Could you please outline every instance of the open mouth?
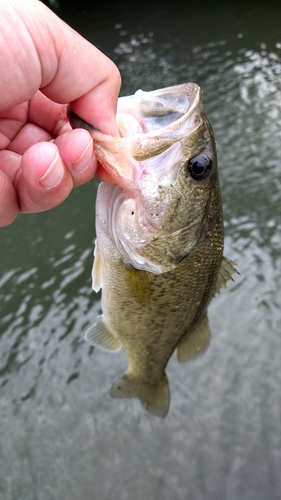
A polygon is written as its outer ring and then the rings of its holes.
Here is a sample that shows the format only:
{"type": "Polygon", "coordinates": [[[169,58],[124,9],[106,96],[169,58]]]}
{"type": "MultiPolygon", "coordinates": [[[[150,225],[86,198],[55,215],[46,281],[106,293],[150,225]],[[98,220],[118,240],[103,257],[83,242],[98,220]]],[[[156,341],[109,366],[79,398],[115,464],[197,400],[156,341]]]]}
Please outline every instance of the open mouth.
{"type": "Polygon", "coordinates": [[[181,123],[188,120],[191,116],[200,102],[201,94],[200,88],[195,84],[189,83],[148,92],[138,90],[133,96],[121,97],[118,101],[117,116],[124,113],[134,116],[142,128],[142,133],[149,133],[155,131],[159,134],[172,126],[177,126],[177,122],[181,123]]]}
{"type": "MultiPolygon", "coordinates": [[[[154,136],[156,131],[158,135],[165,135],[174,129],[178,129],[185,123],[189,126],[184,128],[193,128],[191,121],[196,123],[196,117],[193,115],[201,100],[201,92],[199,86],[193,83],[188,83],[148,92],[138,90],[134,95],[122,97],[118,99],[117,115],[117,121],[121,136],[121,138],[141,134],[147,134],[154,136]]],[[[85,121],[74,112],[68,104],[67,115],[72,128],[84,128],[90,132],[99,131],[95,127],[85,121]]]]}
{"type": "Polygon", "coordinates": [[[181,141],[185,141],[200,125],[203,110],[202,109],[201,91],[199,86],[193,83],[188,83],[148,92],[138,90],[134,95],[119,98],[118,103],[116,120],[120,133],[120,137],[113,137],[102,133],[75,114],[69,106],[67,112],[70,123],[73,128],[86,128],[93,137],[95,152],[99,162],[108,174],[113,182],[128,191],[135,191],[138,187],[138,181],[145,169],[144,162],[165,152],[176,147],[181,141]]]}

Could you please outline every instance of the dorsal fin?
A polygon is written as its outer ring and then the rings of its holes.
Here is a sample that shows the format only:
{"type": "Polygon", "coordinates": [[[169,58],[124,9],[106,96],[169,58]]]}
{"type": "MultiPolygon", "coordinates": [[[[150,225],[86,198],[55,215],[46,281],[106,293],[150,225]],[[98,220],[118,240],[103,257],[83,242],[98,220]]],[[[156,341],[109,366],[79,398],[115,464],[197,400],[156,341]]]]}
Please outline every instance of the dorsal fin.
{"type": "Polygon", "coordinates": [[[202,320],[199,324],[191,333],[187,332],[187,333],[180,341],[177,347],[177,357],[179,362],[184,362],[192,360],[197,358],[203,354],[207,349],[209,345],[210,341],[211,334],[209,326],[208,317],[206,313],[202,320]]]}
{"type": "Polygon", "coordinates": [[[219,293],[221,288],[226,288],[226,283],[230,280],[234,281],[232,277],[233,274],[240,274],[236,269],[235,267],[236,263],[225,257],[223,257],[216,284],[215,291],[214,289],[214,294],[219,293]]]}

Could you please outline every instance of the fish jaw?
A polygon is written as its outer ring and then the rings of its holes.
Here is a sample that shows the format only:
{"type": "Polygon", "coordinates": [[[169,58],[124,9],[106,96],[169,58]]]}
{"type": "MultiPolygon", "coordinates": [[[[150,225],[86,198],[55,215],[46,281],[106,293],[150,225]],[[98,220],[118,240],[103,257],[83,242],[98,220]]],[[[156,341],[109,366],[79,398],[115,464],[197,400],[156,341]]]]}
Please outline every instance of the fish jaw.
{"type": "Polygon", "coordinates": [[[148,175],[146,160],[151,160],[148,164],[151,171],[151,164],[155,163],[155,175],[158,171],[157,164],[157,157],[176,143],[184,139],[197,128],[202,114],[201,91],[198,85],[190,83],[149,92],[138,91],[132,96],[119,98],[117,112],[117,123],[122,137],[116,138],[106,135],[95,129],[91,131],[94,142],[94,150],[98,160],[109,176],[112,182],[117,184],[128,193],[136,193],[140,192],[139,181],[148,175]]]}

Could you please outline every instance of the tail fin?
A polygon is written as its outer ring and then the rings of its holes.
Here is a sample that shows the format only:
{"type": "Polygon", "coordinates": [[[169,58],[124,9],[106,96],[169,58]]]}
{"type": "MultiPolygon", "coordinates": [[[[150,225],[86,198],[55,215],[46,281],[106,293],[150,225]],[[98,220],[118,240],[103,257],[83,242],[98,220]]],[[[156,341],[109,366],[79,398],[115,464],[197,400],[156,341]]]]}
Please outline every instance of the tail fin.
{"type": "Polygon", "coordinates": [[[170,397],[168,380],[165,373],[161,381],[154,385],[149,384],[140,380],[134,378],[130,373],[126,373],[123,377],[112,386],[110,393],[112,397],[127,398],[138,398],[146,409],[157,416],[165,417],[169,411],[170,397]]]}

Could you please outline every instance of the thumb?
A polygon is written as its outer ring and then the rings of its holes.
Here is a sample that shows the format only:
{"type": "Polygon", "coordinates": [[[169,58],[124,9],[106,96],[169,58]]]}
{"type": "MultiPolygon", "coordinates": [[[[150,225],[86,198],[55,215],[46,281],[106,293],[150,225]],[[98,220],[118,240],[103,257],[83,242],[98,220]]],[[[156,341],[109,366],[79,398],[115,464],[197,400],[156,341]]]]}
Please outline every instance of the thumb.
{"type": "Polygon", "coordinates": [[[73,181],[71,176],[64,164],[60,155],[58,147],[54,143],[48,142],[41,142],[33,145],[22,156],[20,176],[16,179],[14,184],[17,192],[20,210],[23,213],[41,212],[47,210],[56,206],[66,199],[73,187],[73,181]]]}
{"type": "Polygon", "coordinates": [[[4,172],[0,170],[0,227],[4,227],[12,223],[15,219],[19,211],[18,202],[16,192],[12,184],[12,183],[8,177],[4,172]]]}

